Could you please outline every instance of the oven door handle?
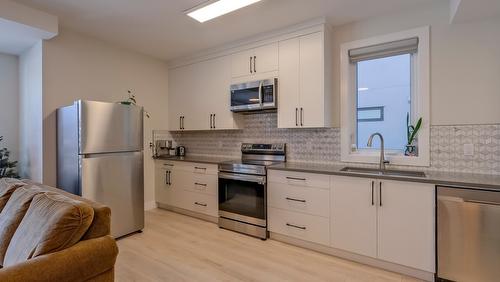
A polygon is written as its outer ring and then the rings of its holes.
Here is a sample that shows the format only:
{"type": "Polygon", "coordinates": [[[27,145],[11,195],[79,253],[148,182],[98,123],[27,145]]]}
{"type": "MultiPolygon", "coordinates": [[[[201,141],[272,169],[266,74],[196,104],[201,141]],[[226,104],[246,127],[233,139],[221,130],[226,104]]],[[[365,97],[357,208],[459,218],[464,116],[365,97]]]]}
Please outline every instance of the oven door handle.
{"type": "Polygon", "coordinates": [[[248,175],[244,174],[230,173],[219,173],[218,177],[222,179],[237,180],[250,182],[254,182],[263,185],[266,183],[266,177],[264,176],[248,175]]]}

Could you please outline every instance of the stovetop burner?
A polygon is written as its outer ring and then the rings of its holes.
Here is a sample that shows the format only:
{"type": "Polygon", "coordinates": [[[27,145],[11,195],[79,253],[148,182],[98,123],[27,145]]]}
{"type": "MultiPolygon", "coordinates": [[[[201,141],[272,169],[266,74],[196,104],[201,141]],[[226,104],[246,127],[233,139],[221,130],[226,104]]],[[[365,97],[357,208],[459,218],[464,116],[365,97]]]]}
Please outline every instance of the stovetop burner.
{"type": "Polygon", "coordinates": [[[256,144],[242,143],[242,156],[241,160],[236,160],[224,162],[219,164],[219,169],[221,172],[240,173],[245,174],[266,175],[266,167],[272,165],[284,162],[286,161],[286,144],[282,143],[272,144],[256,144]]]}

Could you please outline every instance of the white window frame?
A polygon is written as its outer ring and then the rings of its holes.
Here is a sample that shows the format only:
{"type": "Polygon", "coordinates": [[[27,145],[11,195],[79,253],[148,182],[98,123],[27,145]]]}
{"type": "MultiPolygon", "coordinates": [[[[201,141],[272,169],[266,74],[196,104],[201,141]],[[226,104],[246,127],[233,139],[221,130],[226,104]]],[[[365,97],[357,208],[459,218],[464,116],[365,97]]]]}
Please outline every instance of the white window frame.
{"type": "Polygon", "coordinates": [[[357,104],[356,101],[356,64],[350,62],[349,57],[349,50],[359,48],[416,37],[419,37],[418,52],[412,55],[413,62],[412,83],[412,114],[414,118],[422,117],[422,124],[418,136],[418,156],[407,156],[386,152],[386,159],[390,161],[390,164],[399,165],[426,166],[430,166],[430,53],[429,26],[408,30],[345,43],[340,46],[341,56],[340,61],[341,101],[341,161],[346,162],[373,163],[378,163],[380,155],[379,147],[372,150],[353,150],[352,145],[356,143],[355,137],[356,129],[357,104]]]}

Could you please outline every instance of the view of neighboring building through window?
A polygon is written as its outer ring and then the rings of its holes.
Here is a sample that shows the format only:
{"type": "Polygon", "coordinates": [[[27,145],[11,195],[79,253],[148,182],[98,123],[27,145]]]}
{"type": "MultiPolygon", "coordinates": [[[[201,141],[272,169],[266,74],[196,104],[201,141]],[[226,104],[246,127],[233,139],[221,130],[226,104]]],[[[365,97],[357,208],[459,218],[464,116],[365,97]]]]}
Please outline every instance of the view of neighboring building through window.
{"type": "MultiPolygon", "coordinates": [[[[381,58],[360,61],[356,63],[357,85],[357,149],[363,149],[367,148],[366,144],[369,137],[372,133],[378,132],[383,135],[386,149],[404,151],[407,140],[406,118],[409,112],[411,117],[412,65],[411,53],[381,58]]],[[[374,139],[373,148],[380,148],[379,138],[374,139]]]]}

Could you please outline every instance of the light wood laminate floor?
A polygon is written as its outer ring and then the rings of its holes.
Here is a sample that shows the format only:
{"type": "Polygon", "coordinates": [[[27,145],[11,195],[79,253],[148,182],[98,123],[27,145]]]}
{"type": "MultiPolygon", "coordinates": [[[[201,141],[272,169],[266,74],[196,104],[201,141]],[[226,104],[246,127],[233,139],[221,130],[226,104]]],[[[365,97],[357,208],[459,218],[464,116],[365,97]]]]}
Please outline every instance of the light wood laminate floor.
{"type": "Polygon", "coordinates": [[[272,240],[264,241],[222,229],[215,224],[190,217],[159,209],[146,211],[146,227],[143,233],[137,234],[118,240],[120,252],[116,266],[116,281],[302,281],[400,281],[419,281],[412,278],[297,247],[272,240]]]}

